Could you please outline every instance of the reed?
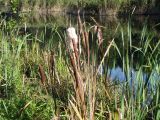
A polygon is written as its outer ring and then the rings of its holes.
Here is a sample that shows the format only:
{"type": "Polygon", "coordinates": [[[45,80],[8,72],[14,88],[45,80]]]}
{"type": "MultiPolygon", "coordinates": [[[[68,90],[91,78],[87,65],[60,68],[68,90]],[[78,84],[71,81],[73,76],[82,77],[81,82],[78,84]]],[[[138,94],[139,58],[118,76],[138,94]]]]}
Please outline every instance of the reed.
{"type": "MultiPolygon", "coordinates": [[[[15,25],[13,29],[6,29],[4,24],[2,29],[0,29],[0,107],[0,119],[80,119],[92,119],[90,120],[99,119],[155,119],[159,119],[160,97],[159,99],[160,85],[159,81],[160,73],[159,57],[160,55],[160,43],[159,39],[155,42],[154,33],[149,31],[149,28],[145,25],[139,33],[139,36],[137,40],[138,45],[135,44],[133,35],[134,31],[131,25],[131,21],[125,26],[122,24],[117,26],[110,41],[104,37],[99,46],[98,42],[98,31],[94,32],[93,25],[88,24],[78,16],[76,29],[78,29],[79,38],[81,41],[81,55],[74,44],[74,52],[67,51],[65,41],[65,34],[54,25],[52,31],[53,32],[52,37],[47,39],[49,42],[45,43],[46,38],[44,36],[45,32],[41,34],[41,39],[34,35],[27,34],[21,35],[18,34],[18,27],[15,25]],[[125,75],[125,81],[111,80],[109,67],[115,67],[118,62],[121,66],[125,75]],[[75,60],[74,54],[77,54],[79,60],[75,60]],[[53,40],[57,41],[59,42],[53,42],[53,40]]],[[[92,19],[96,25],[100,27],[103,36],[104,30],[109,28],[101,27],[97,22],[92,19]]]]}

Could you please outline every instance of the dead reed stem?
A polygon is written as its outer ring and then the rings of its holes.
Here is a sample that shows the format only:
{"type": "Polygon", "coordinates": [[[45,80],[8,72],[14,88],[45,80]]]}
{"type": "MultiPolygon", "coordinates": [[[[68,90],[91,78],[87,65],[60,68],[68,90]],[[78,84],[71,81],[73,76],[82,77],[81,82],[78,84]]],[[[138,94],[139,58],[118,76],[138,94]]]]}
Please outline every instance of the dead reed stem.
{"type": "Polygon", "coordinates": [[[95,98],[96,90],[96,76],[94,74],[94,69],[92,69],[91,73],[91,77],[89,79],[89,113],[90,117],[89,115],[90,120],[94,120],[95,106],[95,102],[96,96],[95,98]]]}
{"type": "Polygon", "coordinates": [[[72,66],[75,79],[75,86],[76,94],[77,104],[78,102],[79,106],[82,106],[82,114],[83,118],[86,118],[86,110],[85,101],[84,92],[83,85],[83,81],[78,71],[77,67],[75,63],[74,57],[70,54],[69,56],[70,58],[71,64],[72,66]]]}
{"type": "Polygon", "coordinates": [[[52,95],[54,100],[55,114],[54,120],[58,120],[59,118],[59,111],[56,98],[55,99],[53,91],[56,91],[56,88],[54,86],[57,82],[57,80],[60,85],[60,82],[59,77],[56,70],[56,64],[55,55],[53,51],[51,51],[51,53],[49,57],[49,69],[51,76],[50,75],[51,79],[50,77],[51,81],[51,85],[52,95]]]}
{"type": "Polygon", "coordinates": [[[90,63],[90,54],[89,41],[89,36],[88,32],[85,32],[84,36],[85,34],[85,38],[86,50],[87,53],[86,53],[88,61],[88,66],[90,63]]]}
{"type": "Polygon", "coordinates": [[[84,32],[85,34],[84,30],[84,26],[83,25],[79,14],[80,10],[78,10],[78,19],[77,17],[78,21],[78,25],[79,31],[78,32],[79,36],[79,40],[80,40],[80,36],[82,36],[82,43],[85,50],[86,50],[85,37],[85,36],[84,32]]]}
{"type": "Polygon", "coordinates": [[[73,49],[72,53],[73,51],[73,55],[75,63],[77,63],[76,66],[79,70],[80,67],[80,60],[79,62],[80,58],[79,60],[79,54],[77,50],[77,46],[74,41],[73,39],[72,41],[74,51],[73,49]]]}
{"type": "Polygon", "coordinates": [[[90,56],[90,52],[89,48],[90,50],[89,45],[89,35],[87,31],[86,32],[85,27],[82,22],[81,18],[79,14],[80,10],[78,10],[78,15],[77,19],[79,31],[78,32],[78,38],[79,42],[82,37],[82,43],[84,50],[85,57],[86,56],[88,56],[87,60],[88,58],[88,66],[89,64],[90,56]]]}

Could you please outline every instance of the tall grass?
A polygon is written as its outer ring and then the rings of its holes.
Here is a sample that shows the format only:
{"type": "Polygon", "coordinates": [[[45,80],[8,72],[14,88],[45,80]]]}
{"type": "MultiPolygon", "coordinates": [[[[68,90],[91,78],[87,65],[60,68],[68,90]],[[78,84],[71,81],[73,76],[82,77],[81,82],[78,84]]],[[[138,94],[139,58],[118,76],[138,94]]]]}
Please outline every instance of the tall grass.
{"type": "MultiPolygon", "coordinates": [[[[93,26],[89,25],[80,19],[80,15],[77,19],[78,25],[76,27],[82,41],[82,51],[79,55],[79,59],[75,62],[74,54],[66,50],[65,39],[65,34],[54,26],[52,30],[53,36],[47,41],[59,41],[57,42],[48,42],[46,46],[41,44],[45,44],[44,32],[39,40],[36,35],[24,34],[25,35],[14,34],[19,32],[14,29],[7,29],[10,34],[6,34],[5,29],[0,30],[0,84],[0,118],[3,119],[71,119],[79,119],[84,120],[89,119],[93,120],[94,119],[137,119],[159,119],[160,115],[159,112],[160,104],[159,91],[160,82],[159,84],[160,70],[159,60],[160,52],[160,40],[155,41],[154,34],[149,32],[147,26],[144,26],[140,33],[138,38],[136,38],[138,45],[134,44],[133,30],[130,22],[125,26],[118,25],[116,30],[115,30],[111,40],[106,40],[105,37],[101,44],[97,44],[98,40],[93,30],[93,26]],[[110,66],[115,67],[119,62],[125,75],[125,81],[111,80],[109,74],[110,70],[110,66]],[[102,73],[98,72],[102,69],[102,73]]],[[[96,25],[102,29],[108,29],[103,27],[102,27],[93,19],[96,25]]]]}
{"type": "Polygon", "coordinates": [[[127,12],[127,13],[132,11],[132,10],[136,8],[136,9],[144,11],[146,10],[155,9],[159,8],[159,4],[157,0],[150,1],[148,0],[112,0],[77,0],[57,0],[31,0],[33,1],[27,0],[13,0],[11,1],[7,0],[2,0],[1,3],[7,5],[7,4],[12,6],[11,7],[13,11],[18,9],[20,8],[23,10],[28,10],[26,11],[34,10],[38,11],[37,10],[41,11],[50,9],[55,8],[57,8],[53,10],[59,10],[59,8],[62,9],[66,7],[70,8],[71,7],[83,7],[90,8],[91,10],[99,8],[99,9],[103,8],[107,9],[111,9],[116,10],[122,12],[127,12]]]}

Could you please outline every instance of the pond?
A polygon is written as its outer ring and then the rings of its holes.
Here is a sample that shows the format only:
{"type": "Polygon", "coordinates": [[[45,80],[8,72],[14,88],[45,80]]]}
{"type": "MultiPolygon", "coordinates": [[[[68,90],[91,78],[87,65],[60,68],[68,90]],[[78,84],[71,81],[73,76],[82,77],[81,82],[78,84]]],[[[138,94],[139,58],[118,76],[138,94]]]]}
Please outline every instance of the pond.
{"type": "MultiPolygon", "coordinates": [[[[102,32],[105,43],[109,42],[113,39],[115,39],[115,41],[121,53],[122,52],[127,48],[127,45],[123,47],[122,40],[121,42],[122,37],[121,33],[123,33],[124,37],[129,36],[125,39],[132,39],[132,43],[134,47],[141,47],[140,44],[142,39],[147,41],[147,34],[153,34],[149,36],[153,38],[153,43],[151,43],[153,46],[157,44],[159,40],[160,34],[160,26],[159,22],[160,20],[160,16],[142,16],[138,15],[130,16],[91,16],[87,15],[89,16],[81,16],[82,21],[85,22],[86,26],[91,26],[90,27],[96,24],[96,22],[100,25],[102,26],[102,32]],[[130,33],[132,38],[129,38],[130,33]]],[[[13,28],[17,30],[18,30],[17,36],[22,36],[28,34],[29,36],[28,40],[29,39],[35,38],[41,42],[40,44],[42,49],[50,48],[51,49],[58,45],[59,41],[63,41],[65,32],[65,28],[66,28],[71,25],[77,28],[77,16],[75,15],[66,14],[64,13],[55,12],[51,14],[27,13],[22,13],[16,17],[14,16],[9,17],[7,20],[11,26],[17,26],[13,28]],[[60,34],[62,35],[60,38],[60,34]]],[[[122,58],[115,54],[115,50],[111,50],[110,56],[108,61],[103,66],[99,72],[99,74],[105,74],[104,69],[108,68],[107,73],[111,80],[126,81],[127,77],[123,67],[124,62],[123,64],[122,58]],[[115,62],[110,62],[113,61],[115,62]]],[[[129,54],[130,58],[128,60],[133,62],[132,66],[129,70],[133,80],[137,74],[136,71],[139,70],[139,66],[140,66],[145,63],[144,59],[142,63],[139,53],[137,53],[132,49],[129,54]],[[131,55],[135,52],[134,56],[131,55]],[[132,59],[131,56],[133,57],[132,59]]],[[[159,80],[159,73],[154,72],[156,68],[150,68],[150,66],[149,66],[144,69],[143,70],[143,79],[146,80],[148,75],[148,78],[150,74],[156,74],[156,80],[159,80]]],[[[145,51],[148,52],[150,51],[145,51]]]]}
{"type": "Polygon", "coordinates": [[[84,119],[93,115],[97,119],[114,118],[118,113],[118,118],[141,120],[142,119],[151,119],[152,116],[158,120],[160,115],[159,106],[160,101],[159,97],[160,89],[160,24],[160,16],[135,16],[131,15],[125,16],[80,16],[82,24],[78,25],[78,16],[62,13],[54,12],[50,14],[42,13],[22,13],[16,14],[2,12],[0,20],[0,85],[0,102],[1,106],[0,113],[0,118],[2,112],[2,118],[18,119],[54,119],[55,116],[60,116],[60,119],[84,119]],[[82,41],[76,49],[70,51],[66,41],[67,39],[66,28],[70,26],[75,27],[77,34],[82,30],[81,34],[79,35],[82,41]],[[7,112],[11,110],[13,112],[7,112]]]}

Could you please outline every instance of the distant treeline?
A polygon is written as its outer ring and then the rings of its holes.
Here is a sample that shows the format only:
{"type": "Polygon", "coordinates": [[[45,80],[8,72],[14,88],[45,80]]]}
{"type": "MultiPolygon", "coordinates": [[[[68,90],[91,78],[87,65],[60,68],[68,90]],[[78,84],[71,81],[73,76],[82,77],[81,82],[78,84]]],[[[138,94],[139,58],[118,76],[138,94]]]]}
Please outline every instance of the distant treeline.
{"type": "Polygon", "coordinates": [[[136,11],[137,9],[137,13],[146,13],[151,11],[152,12],[158,11],[160,7],[160,3],[159,0],[1,0],[0,3],[2,5],[11,6],[11,10],[13,11],[30,10],[38,10],[45,9],[54,10],[51,8],[57,8],[57,7],[61,9],[64,8],[95,8],[102,9],[100,8],[106,9],[110,9],[118,11],[116,12],[120,12],[124,13],[129,12],[135,9],[136,11]]]}

